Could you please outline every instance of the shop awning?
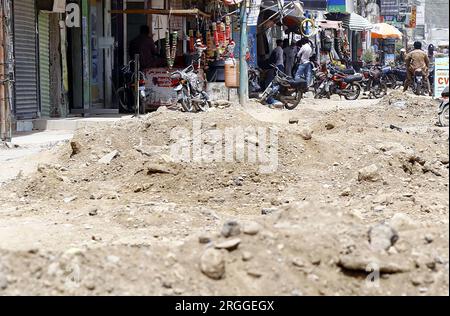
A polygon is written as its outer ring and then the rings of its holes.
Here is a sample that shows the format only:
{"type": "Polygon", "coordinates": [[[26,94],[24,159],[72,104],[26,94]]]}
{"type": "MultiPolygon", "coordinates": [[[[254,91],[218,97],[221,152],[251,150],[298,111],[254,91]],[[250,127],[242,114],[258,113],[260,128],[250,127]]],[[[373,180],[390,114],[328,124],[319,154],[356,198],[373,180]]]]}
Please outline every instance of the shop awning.
{"type": "Polygon", "coordinates": [[[368,20],[361,16],[355,13],[351,13],[350,15],[346,16],[343,20],[343,26],[348,29],[354,31],[360,31],[360,32],[372,29],[374,27],[373,26],[368,20]]]}
{"type": "Polygon", "coordinates": [[[386,23],[378,23],[376,24],[375,24],[372,30],[372,38],[387,39],[402,39],[403,35],[396,27],[386,23]]]}
{"type": "Polygon", "coordinates": [[[304,12],[302,4],[298,1],[293,1],[287,2],[272,0],[264,0],[261,4],[260,14],[262,17],[262,21],[260,26],[264,26],[265,22],[271,21],[277,24],[282,24],[293,30],[298,28],[301,22],[304,18],[304,12]]]}
{"type": "Polygon", "coordinates": [[[110,14],[129,14],[158,15],[162,15],[185,16],[201,16],[210,19],[211,15],[204,12],[198,9],[184,9],[186,10],[178,9],[167,10],[163,9],[127,9],[125,10],[110,10],[110,14]]]}
{"type": "Polygon", "coordinates": [[[318,26],[323,29],[334,29],[338,30],[343,28],[342,25],[342,21],[334,21],[328,20],[324,20],[322,21],[318,21],[318,26]]]}

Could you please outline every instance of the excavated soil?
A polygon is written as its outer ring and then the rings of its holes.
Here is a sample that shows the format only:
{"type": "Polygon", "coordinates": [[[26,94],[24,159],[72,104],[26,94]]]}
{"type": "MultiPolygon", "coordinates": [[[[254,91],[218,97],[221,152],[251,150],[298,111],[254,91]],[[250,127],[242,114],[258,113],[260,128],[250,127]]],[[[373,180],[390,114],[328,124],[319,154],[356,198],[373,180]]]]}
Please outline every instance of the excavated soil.
{"type": "Polygon", "coordinates": [[[290,112],[269,110],[253,104],[248,111],[235,107],[198,114],[189,114],[164,110],[140,118],[78,130],[72,141],[52,149],[53,162],[40,165],[31,176],[20,176],[2,186],[0,200],[0,294],[113,295],[449,295],[449,187],[448,129],[437,127],[437,103],[428,99],[394,92],[379,103],[367,107],[319,111],[310,106],[290,112]],[[202,145],[204,155],[225,144],[225,140],[213,140],[211,132],[241,127],[236,133],[248,146],[277,155],[269,157],[275,168],[267,174],[266,164],[258,164],[245,157],[234,157],[233,161],[179,161],[173,151],[174,145],[185,152],[202,145]],[[266,142],[251,133],[256,127],[267,132],[266,142]],[[226,239],[223,231],[232,226],[236,230],[226,239]],[[183,144],[175,137],[183,134],[183,144]]]}

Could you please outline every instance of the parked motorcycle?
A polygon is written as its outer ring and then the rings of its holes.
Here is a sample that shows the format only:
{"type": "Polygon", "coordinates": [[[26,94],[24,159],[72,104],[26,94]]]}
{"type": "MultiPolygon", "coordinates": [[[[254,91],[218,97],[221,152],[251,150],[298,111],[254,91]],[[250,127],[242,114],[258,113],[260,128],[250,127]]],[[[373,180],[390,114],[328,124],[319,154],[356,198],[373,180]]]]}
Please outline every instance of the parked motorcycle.
{"type": "Polygon", "coordinates": [[[382,68],[382,75],[381,79],[384,83],[388,89],[396,89],[400,87],[399,81],[394,67],[389,66],[387,66],[382,68]]]}
{"type": "Polygon", "coordinates": [[[315,98],[320,99],[325,97],[330,98],[332,94],[336,94],[342,97],[342,96],[347,100],[357,100],[361,93],[362,89],[360,84],[363,80],[363,76],[359,74],[350,75],[343,72],[329,65],[328,64],[326,78],[323,77],[323,79],[316,90],[315,98]]]}
{"type": "Polygon", "coordinates": [[[442,127],[448,127],[449,125],[449,87],[447,87],[442,93],[442,97],[443,99],[441,104],[439,108],[439,122],[442,127]]]}
{"type": "Polygon", "coordinates": [[[276,66],[272,65],[275,70],[275,78],[261,95],[261,102],[266,102],[268,99],[273,98],[278,100],[283,103],[285,108],[289,110],[295,109],[299,104],[303,97],[304,93],[308,92],[308,86],[306,80],[302,79],[296,80],[278,69],[276,66]]]}
{"type": "MultiPolygon", "coordinates": [[[[119,102],[119,106],[120,112],[131,113],[135,113],[136,111],[135,104],[136,84],[134,68],[134,59],[126,65],[121,68],[121,72],[123,84],[116,92],[116,96],[119,102]]],[[[139,71],[139,91],[140,105],[144,105],[147,99],[146,85],[145,76],[143,72],[139,71]]],[[[140,106],[140,113],[142,114],[144,111],[144,106],[140,106]]]]}
{"type": "Polygon", "coordinates": [[[249,89],[250,97],[254,97],[256,98],[258,97],[260,92],[261,92],[261,73],[259,69],[257,68],[249,68],[248,71],[249,85],[249,89]]]}
{"type": "Polygon", "coordinates": [[[361,85],[364,91],[364,95],[368,93],[370,98],[374,98],[378,99],[386,96],[387,92],[387,86],[383,79],[383,71],[381,66],[373,66],[369,69],[363,69],[362,74],[363,72],[363,82],[362,80],[361,85]]]}
{"type": "Polygon", "coordinates": [[[200,42],[195,45],[196,52],[193,57],[192,64],[183,70],[174,71],[170,76],[172,86],[177,93],[177,103],[180,103],[183,110],[187,112],[206,111],[210,108],[210,100],[208,95],[204,90],[203,92],[204,82],[199,77],[194,65],[200,65],[201,57],[206,48],[200,42]]]}

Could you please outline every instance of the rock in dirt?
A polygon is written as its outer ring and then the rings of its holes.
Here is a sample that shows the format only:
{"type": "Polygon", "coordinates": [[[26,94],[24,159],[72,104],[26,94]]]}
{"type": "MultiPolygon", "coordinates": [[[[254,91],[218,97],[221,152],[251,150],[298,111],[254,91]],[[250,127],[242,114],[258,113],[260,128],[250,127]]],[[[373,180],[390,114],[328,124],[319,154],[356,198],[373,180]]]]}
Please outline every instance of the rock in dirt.
{"type": "Polygon", "coordinates": [[[175,174],[175,171],[170,168],[160,164],[151,164],[147,165],[147,175],[160,174],[175,174]]]}
{"type": "Polygon", "coordinates": [[[8,286],[8,281],[6,275],[4,273],[0,272],[0,290],[5,290],[8,286]]]}
{"type": "Polygon", "coordinates": [[[299,124],[299,119],[297,118],[290,118],[289,120],[289,124],[293,124],[291,125],[295,124],[299,124]]]}
{"type": "Polygon", "coordinates": [[[98,209],[94,208],[90,210],[88,214],[90,215],[88,216],[97,216],[98,214],[98,209]]]}
{"type": "Polygon", "coordinates": [[[374,164],[367,167],[360,169],[358,173],[358,181],[363,182],[363,181],[372,182],[376,182],[381,180],[381,178],[378,166],[374,164]]]}
{"type": "Polygon", "coordinates": [[[244,224],[243,230],[244,234],[245,234],[253,236],[258,234],[261,228],[261,227],[258,223],[254,222],[248,222],[244,224]]]}
{"type": "Polygon", "coordinates": [[[410,271],[411,267],[405,263],[399,263],[392,261],[381,260],[378,258],[371,258],[366,255],[359,254],[361,255],[349,255],[341,256],[338,263],[338,266],[346,270],[350,271],[363,273],[365,274],[373,272],[373,268],[377,268],[379,273],[386,274],[391,274],[404,273],[410,271]]]}
{"type": "Polygon", "coordinates": [[[398,234],[395,229],[388,225],[384,224],[381,224],[371,228],[369,232],[369,241],[373,250],[375,251],[388,250],[397,242],[399,238],[398,234]]]}
{"type": "Polygon", "coordinates": [[[261,212],[262,215],[269,215],[277,212],[279,210],[275,208],[263,208],[261,212]]]}
{"type": "Polygon", "coordinates": [[[395,230],[400,231],[412,230],[417,228],[417,224],[407,215],[402,213],[396,213],[389,222],[389,225],[395,229],[395,230]]]}
{"type": "Polygon", "coordinates": [[[109,165],[112,161],[114,159],[119,155],[119,151],[117,150],[115,150],[113,151],[101,158],[98,162],[100,164],[102,164],[109,165]]]}
{"type": "Polygon", "coordinates": [[[70,156],[72,157],[80,153],[81,151],[81,144],[80,146],[79,142],[73,141],[70,142],[71,149],[72,151],[70,156]]]}
{"type": "Polygon", "coordinates": [[[199,243],[202,244],[208,244],[212,242],[212,238],[210,236],[206,235],[202,235],[200,236],[199,237],[199,243]]]}
{"type": "Polygon", "coordinates": [[[309,128],[305,128],[301,130],[299,134],[304,140],[308,141],[312,139],[313,135],[313,131],[309,128]]]}
{"type": "Polygon", "coordinates": [[[219,280],[223,278],[225,274],[225,260],[222,252],[212,248],[208,248],[203,254],[201,258],[200,267],[201,265],[201,270],[204,274],[210,278],[215,280],[219,280]]]}
{"type": "Polygon", "coordinates": [[[325,128],[328,130],[331,130],[335,128],[335,125],[333,123],[330,123],[326,124],[325,128]]]}
{"type": "Polygon", "coordinates": [[[215,246],[216,249],[224,249],[230,251],[237,249],[241,242],[241,239],[237,238],[233,239],[231,239],[229,240],[217,243],[215,246]]]}
{"type": "Polygon", "coordinates": [[[237,221],[231,220],[225,223],[222,229],[221,234],[226,238],[232,237],[240,235],[241,231],[240,225],[237,221]]]}

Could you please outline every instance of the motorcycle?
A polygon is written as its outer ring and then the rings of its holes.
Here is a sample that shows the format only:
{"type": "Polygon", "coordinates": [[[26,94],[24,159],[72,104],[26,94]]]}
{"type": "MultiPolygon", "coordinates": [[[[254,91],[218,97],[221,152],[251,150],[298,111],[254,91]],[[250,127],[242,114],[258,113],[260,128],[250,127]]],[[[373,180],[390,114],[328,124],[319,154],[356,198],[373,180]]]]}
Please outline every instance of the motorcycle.
{"type": "Polygon", "coordinates": [[[249,81],[249,92],[251,97],[258,97],[261,90],[261,81],[260,83],[261,74],[260,70],[257,68],[249,68],[248,72],[249,76],[248,75],[249,81]]]}
{"type": "Polygon", "coordinates": [[[266,102],[270,98],[274,98],[278,100],[283,103],[285,108],[289,110],[294,110],[298,106],[302,99],[304,93],[308,92],[308,85],[305,79],[301,78],[302,79],[296,80],[289,76],[280,70],[274,65],[272,65],[275,70],[275,78],[261,95],[261,102],[266,102]]]}
{"type": "Polygon", "coordinates": [[[387,66],[382,68],[382,75],[381,80],[385,83],[386,87],[392,89],[396,90],[395,89],[399,88],[399,81],[394,68],[390,66],[387,66]]]}
{"type": "Polygon", "coordinates": [[[449,125],[449,87],[447,87],[442,93],[442,97],[443,99],[441,104],[439,108],[439,114],[438,112],[439,118],[439,124],[443,127],[448,127],[449,125]]]}
{"type": "Polygon", "coordinates": [[[177,70],[170,74],[171,84],[174,89],[177,93],[177,103],[180,103],[183,111],[187,112],[202,111],[204,112],[208,110],[210,106],[210,100],[208,94],[203,90],[204,82],[200,80],[197,72],[194,66],[194,63],[200,65],[201,56],[206,48],[197,42],[196,47],[196,53],[191,64],[183,70],[177,70]]]}
{"type": "Polygon", "coordinates": [[[357,100],[361,93],[362,89],[359,83],[363,82],[363,76],[359,74],[350,75],[343,72],[330,66],[327,66],[327,71],[326,78],[322,76],[324,78],[317,88],[315,98],[320,99],[324,97],[330,98],[332,94],[336,94],[342,97],[343,95],[346,100],[357,100]]]}
{"type": "Polygon", "coordinates": [[[383,69],[379,66],[374,66],[369,69],[363,69],[363,80],[361,83],[361,85],[364,90],[364,94],[368,93],[370,98],[374,98],[378,99],[384,97],[387,93],[387,85],[382,79],[383,69]]]}
{"type": "Polygon", "coordinates": [[[423,69],[416,69],[414,75],[413,80],[413,84],[412,88],[414,93],[419,96],[425,95],[424,94],[424,93],[428,93],[430,92],[426,90],[428,89],[425,83],[425,79],[426,81],[424,74],[423,69]]]}
{"type": "MultiPolygon", "coordinates": [[[[123,86],[116,90],[116,96],[119,102],[119,106],[120,112],[131,113],[136,113],[135,104],[136,84],[134,68],[134,59],[126,65],[121,68],[121,73],[123,82],[123,86]]],[[[139,71],[139,91],[140,105],[146,104],[147,97],[145,76],[143,72],[139,71]]],[[[144,106],[140,106],[140,114],[143,114],[144,110],[144,106]]]]}

